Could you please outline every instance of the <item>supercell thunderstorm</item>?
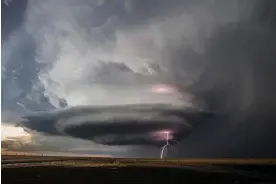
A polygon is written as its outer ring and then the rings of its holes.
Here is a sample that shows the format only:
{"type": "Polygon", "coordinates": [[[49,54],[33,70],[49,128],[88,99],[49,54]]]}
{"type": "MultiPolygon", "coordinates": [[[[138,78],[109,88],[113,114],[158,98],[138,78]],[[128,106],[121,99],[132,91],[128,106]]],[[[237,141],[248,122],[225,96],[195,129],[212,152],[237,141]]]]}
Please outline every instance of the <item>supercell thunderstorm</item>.
{"type": "Polygon", "coordinates": [[[11,107],[10,99],[25,113],[18,125],[44,134],[82,139],[103,145],[114,146],[144,145],[161,148],[161,158],[166,157],[166,150],[172,145],[179,148],[181,156],[199,157],[218,156],[224,157],[245,156],[271,156],[276,150],[266,143],[275,142],[275,115],[276,101],[275,74],[276,42],[274,18],[270,10],[276,7],[271,1],[246,0],[172,1],[161,0],[117,1],[78,1],[72,0],[50,1],[29,0],[22,28],[12,36],[9,43],[3,46],[3,99],[3,103],[7,109],[11,107]],[[26,66],[13,62],[17,60],[24,60],[26,66]],[[271,150],[270,155],[259,150],[271,150]],[[14,70],[15,66],[21,66],[22,69],[14,70]],[[26,54],[29,46],[32,53],[26,54]],[[25,92],[20,87],[28,88],[25,92]],[[34,71],[30,70],[34,65],[34,71]]]}
{"type": "Polygon", "coordinates": [[[179,140],[187,135],[202,121],[206,119],[210,116],[210,113],[193,108],[188,108],[184,106],[180,106],[159,104],[136,104],[132,105],[93,107],[89,106],[85,107],[77,107],[46,113],[38,113],[34,115],[25,117],[26,121],[21,122],[27,127],[41,132],[53,135],[71,136],[74,137],[89,140],[99,144],[110,145],[140,145],[163,146],[166,136],[164,137],[163,132],[170,132],[169,138],[172,139],[179,140]]]}

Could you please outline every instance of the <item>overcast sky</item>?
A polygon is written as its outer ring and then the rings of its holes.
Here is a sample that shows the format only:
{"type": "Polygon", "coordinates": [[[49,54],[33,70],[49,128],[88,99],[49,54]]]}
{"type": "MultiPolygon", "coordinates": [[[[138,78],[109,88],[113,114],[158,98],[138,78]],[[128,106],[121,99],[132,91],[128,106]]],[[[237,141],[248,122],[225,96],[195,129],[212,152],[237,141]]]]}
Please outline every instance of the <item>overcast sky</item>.
{"type": "MultiPolygon", "coordinates": [[[[252,156],[267,157],[276,155],[276,150],[270,147],[275,140],[274,130],[275,126],[273,112],[275,106],[273,94],[274,64],[275,55],[273,51],[275,47],[274,25],[275,15],[273,1],[225,0],[211,0],[207,1],[193,0],[96,0],[92,1],[82,0],[10,0],[6,3],[2,0],[2,61],[1,65],[2,99],[2,123],[19,122],[20,116],[39,111],[49,111],[65,107],[84,105],[107,105],[147,103],[191,104],[210,109],[221,115],[209,122],[203,122],[199,128],[178,145],[180,157],[252,156]],[[157,95],[151,92],[151,86],[165,82],[176,87],[181,92],[168,96],[157,95]],[[148,65],[159,67],[163,72],[161,76],[150,73],[148,65]]],[[[158,156],[159,148],[149,148],[111,147],[96,145],[91,142],[70,138],[52,137],[35,134],[36,143],[49,145],[48,150],[58,151],[69,150],[77,150],[82,153],[109,154],[117,156],[158,156]]],[[[40,147],[36,149],[47,149],[40,147]]]]}

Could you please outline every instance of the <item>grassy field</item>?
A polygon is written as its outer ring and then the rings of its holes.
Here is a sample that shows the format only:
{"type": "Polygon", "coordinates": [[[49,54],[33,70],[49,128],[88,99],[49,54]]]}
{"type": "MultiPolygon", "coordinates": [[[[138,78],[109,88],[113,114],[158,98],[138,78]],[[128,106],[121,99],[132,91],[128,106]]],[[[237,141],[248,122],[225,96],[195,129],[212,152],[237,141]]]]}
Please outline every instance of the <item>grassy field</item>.
{"type": "Polygon", "coordinates": [[[131,158],[116,158],[94,157],[73,157],[49,156],[27,155],[2,155],[2,167],[9,166],[34,166],[41,165],[64,166],[72,166],[76,167],[87,166],[93,167],[104,166],[135,166],[133,165],[142,166],[160,166],[164,167],[169,166],[182,166],[205,165],[276,165],[276,159],[215,159],[163,159],[165,160],[157,159],[131,158]]]}
{"type": "Polygon", "coordinates": [[[44,183],[64,183],[78,183],[80,178],[82,183],[90,183],[90,181],[104,181],[104,183],[110,183],[110,181],[115,181],[119,183],[132,183],[129,181],[140,181],[146,183],[154,183],[166,180],[177,181],[183,183],[190,181],[197,183],[233,183],[233,181],[240,183],[249,183],[252,181],[259,181],[264,178],[268,181],[276,181],[276,159],[168,159],[164,160],[158,159],[116,158],[90,157],[73,157],[26,155],[2,155],[2,164],[1,166],[3,179],[3,183],[27,183],[31,184],[44,183]]]}

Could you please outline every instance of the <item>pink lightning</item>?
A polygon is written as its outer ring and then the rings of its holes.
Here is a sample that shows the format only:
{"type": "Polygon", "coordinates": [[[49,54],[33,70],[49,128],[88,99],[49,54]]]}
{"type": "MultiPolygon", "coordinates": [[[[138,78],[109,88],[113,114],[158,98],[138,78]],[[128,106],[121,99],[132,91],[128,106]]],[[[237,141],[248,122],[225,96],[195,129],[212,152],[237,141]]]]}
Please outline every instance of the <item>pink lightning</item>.
{"type": "Polygon", "coordinates": [[[165,132],[161,132],[166,135],[166,139],[165,137],[166,142],[164,146],[162,147],[160,155],[160,157],[162,160],[164,156],[164,152],[166,149],[166,153],[169,146],[173,148],[175,148],[168,142],[171,141],[178,143],[178,142],[172,139],[172,136],[171,136],[169,131],[163,131],[165,132]]]}
{"type": "Polygon", "coordinates": [[[160,158],[163,159],[164,151],[170,144],[169,143],[169,132],[167,131],[163,133],[166,134],[166,144],[162,147],[161,151],[160,158]]]}

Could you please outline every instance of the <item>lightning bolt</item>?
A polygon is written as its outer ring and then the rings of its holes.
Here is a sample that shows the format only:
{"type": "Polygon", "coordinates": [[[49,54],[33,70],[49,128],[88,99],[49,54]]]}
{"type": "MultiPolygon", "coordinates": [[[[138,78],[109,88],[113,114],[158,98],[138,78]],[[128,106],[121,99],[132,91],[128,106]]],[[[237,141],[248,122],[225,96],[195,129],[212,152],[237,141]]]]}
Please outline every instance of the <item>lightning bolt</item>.
{"type": "Polygon", "coordinates": [[[165,144],[162,148],[161,150],[160,157],[162,160],[164,157],[164,153],[166,150],[166,156],[167,154],[167,150],[169,147],[173,147],[171,148],[175,149],[170,143],[170,141],[177,143],[178,143],[178,142],[174,140],[169,138],[170,132],[167,131],[163,133],[167,134],[166,135],[166,140],[165,138],[166,143],[165,144]]]}
{"type": "Polygon", "coordinates": [[[164,154],[164,150],[170,145],[169,142],[169,132],[165,132],[166,136],[166,144],[162,147],[160,155],[160,158],[163,159],[164,154]]]}

